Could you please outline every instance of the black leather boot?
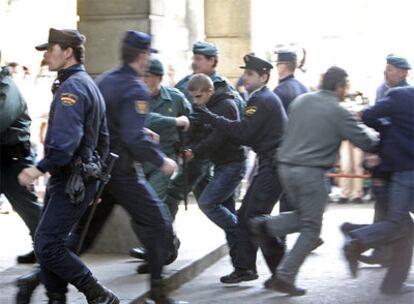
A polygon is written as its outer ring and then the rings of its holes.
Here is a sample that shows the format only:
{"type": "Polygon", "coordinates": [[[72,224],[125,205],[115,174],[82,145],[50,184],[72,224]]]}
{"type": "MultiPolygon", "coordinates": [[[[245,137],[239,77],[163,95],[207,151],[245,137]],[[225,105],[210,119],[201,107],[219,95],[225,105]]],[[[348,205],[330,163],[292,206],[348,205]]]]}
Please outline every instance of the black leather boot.
{"type": "Polygon", "coordinates": [[[91,279],[91,280],[79,289],[82,293],[84,293],[86,297],[89,304],[119,304],[120,302],[117,296],[111,291],[103,286],[95,279],[91,279]]]}
{"type": "Polygon", "coordinates": [[[147,258],[147,253],[144,247],[135,247],[130,249],[129,254],[130,256],[135,258],[138,259],[146,260],[147,258]]]}
{"type": "Polygon", "coordinates": [[[66,304],[66,295],[61,293],[47,292],[48,299],[48,304],[66,304]]]}
{"type": "Polygon", "coordinates": [[[41,273],[40,269],[37,269],[37,270],[26,275],[24,275],[18,278],[16,284],[18,288],[18,291],[16,295],[16,304],[26,304],[30,303],[31,297],[33,293],[33,292],[36,288],[41,282],[41,273]]]}
{"type": "Polygon", "coordinates": [[[144,303],[148,304],[152,303],[159,304],[188,304],[188,302],[174,300],[170,298],[167,297],[167,293],[165,289],[165,284],[163,280],[161,279],[155,279],[157,280],[152,279],[151,282],[150,300],[148,300],[144,303]]]}
{"type": "Polygon", "coordinates": [[[28,253],[23,255],[21,255],[17,256],[17,262],[21,264],[31,264],[36,263],[37,260],[34,252],[33,250],[28,253]]]}

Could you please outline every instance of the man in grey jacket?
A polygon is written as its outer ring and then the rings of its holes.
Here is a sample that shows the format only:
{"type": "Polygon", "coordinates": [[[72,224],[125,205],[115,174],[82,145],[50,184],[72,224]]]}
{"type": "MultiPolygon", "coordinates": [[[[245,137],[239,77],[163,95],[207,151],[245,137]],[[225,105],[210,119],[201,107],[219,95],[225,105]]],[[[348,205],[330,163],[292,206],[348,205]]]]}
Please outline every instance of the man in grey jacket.
{"type": "Polygon", "coordinates": [[[284,212],[277,216],[269,217],[259,217],[252,220],[252,229],[257,233],[276,237],[296,232],[300,233],[299,237],[291,251],[285,256],[272,277],[264,283],[266,288],[293,295],[303,295],[306,291],[295,286],[295,279],[300,267],[307,256],[317,244],[321,230],[323,215],[328,196],[324,181],[325,171],[333,166],[337,158],[339,148],[342,140],[348,140],[361,149],[369,151],[376,147],[377,139],[368,133],[359,125],[353,114],[340,106],[339,102],[347,93],[349,85],[346,72],[342,69],[337,67],[330,67],[323,76],[320,91],[304,94],[295,99],[289,107],[288,123],[281,148],[277,153],[281,182],[295,211],[289,212],[284,212]]]}

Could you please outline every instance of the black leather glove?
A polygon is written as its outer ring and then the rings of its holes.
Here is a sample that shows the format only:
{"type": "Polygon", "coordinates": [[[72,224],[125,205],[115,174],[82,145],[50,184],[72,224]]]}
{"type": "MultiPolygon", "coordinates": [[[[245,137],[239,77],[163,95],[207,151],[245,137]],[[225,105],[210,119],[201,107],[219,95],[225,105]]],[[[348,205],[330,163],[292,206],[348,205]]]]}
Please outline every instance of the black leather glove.
{"type": "Polygon", "coordinates": [[[194,111],[190,116],[191,123],[196,125],[199,124],[213,124],[217,117],[217,115],[208,110],[206,107],[194,107],[194,111]]]}

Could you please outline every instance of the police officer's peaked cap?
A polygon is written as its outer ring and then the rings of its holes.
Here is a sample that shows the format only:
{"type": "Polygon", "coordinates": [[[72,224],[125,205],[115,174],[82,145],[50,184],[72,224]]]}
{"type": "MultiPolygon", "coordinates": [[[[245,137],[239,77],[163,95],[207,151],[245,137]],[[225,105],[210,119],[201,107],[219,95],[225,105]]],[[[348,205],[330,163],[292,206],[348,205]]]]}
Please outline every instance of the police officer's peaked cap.
{"type": "Polygon", "coordinates": [[[393,55],[395,54],[391,54],[387,56],[386,59],[387,64],[389,64],[394,66],[397,68],[407,70],[411,69],[411,66],[405,58],[399,56],[393,55]]]}
{"type": "Polygon", "coordinates": [[[245,66],[241,66],[240,68],[253,70],[261,73],[262,72],[269,72],[273,67],[273,65],[267,61],[259,58],[250,54],[246,54],[243,59],[245,63],[245,66]]]}
{"type": "Polygon", "coordinates": [[[297,60],[297,56],[295,52],[288,50],[279,50],[275,52],[277,54],[277,58],[276,62],[294,62],[297,60]]]}
{"type": "Polygon", "coordinates": [[[202,41],[197,41],[199,42],[194,43],[193,48],[193,54],[198,54],[208,56],[217,56],[218,54],[218,49],[214,44],[202,41]]]}
{"type": "Polygon", "coordinates": [[[151,43],[152,39],[150,35],[146,33],[131,30],[126,32],[123,40],[123,44],[126,45],[133,47],[138,49],[147,50],[153,53],[157,53],[159,51],[155,50],[157,49],[151,48],[151,43]]]}
{"type": "Polygon", "coordinates": [[[80,33],[79,31],[75,30],[67,29],[59,30],[52,28],[50,28],[49,33],[48,42],[35,46],[36,50],[40,51],[44,51],[45,50],[50,46],[54,45],[55,44],[66,44],[70,46],[78,46],[83,44],[86,40],[85,36],[80,33]]]}
{"type": "Polygon", "coordinates": [[[149,64],[148,70],[147,72],[151,74],[159,76],[163,76],[164,74],[164,69],[162,64],[159,60],[155,58],[151,58],[149,64]]]}

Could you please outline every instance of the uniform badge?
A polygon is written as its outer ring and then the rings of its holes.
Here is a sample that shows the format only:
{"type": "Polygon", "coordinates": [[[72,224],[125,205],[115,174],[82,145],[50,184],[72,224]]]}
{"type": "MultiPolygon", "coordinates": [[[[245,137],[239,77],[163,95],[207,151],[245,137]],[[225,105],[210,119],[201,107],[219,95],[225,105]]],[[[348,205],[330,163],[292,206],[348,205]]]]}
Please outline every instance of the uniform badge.
{"type": "Polygon", "coordinates": [[[62,104],[62,105],[66,106],[70,106],[74,105],[77,101],[78,100],[78,96],[74,94],[70,93],[62,93],[61,96],[60,100],[62,104]]]}
{"type": "Polygon", "coordinates": [[[255,106],[248,106],[245,111],[245,115],[247,116],[251,116],[255,114],[257,110],[257,107],[255,106]]]}
{"type": "Polygon", "coordinates": [[[138,100],[140,101],[135,101],[135,107],[136,111],[140,114],[144,114],[148,113],[149,109],[148,102],[143,100],[138,100]]]}

